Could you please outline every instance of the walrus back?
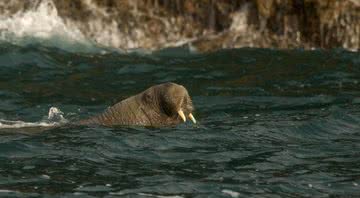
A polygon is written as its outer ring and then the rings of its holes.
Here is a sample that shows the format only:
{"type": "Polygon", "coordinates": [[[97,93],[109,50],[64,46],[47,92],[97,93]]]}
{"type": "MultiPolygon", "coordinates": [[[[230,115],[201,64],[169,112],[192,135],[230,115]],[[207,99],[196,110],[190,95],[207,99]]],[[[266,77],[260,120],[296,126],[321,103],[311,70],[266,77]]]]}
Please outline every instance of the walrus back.
{"type": "Polygon", "coordinates": [[[147,116],[144,113],[142,107],[143,107],[139,101],[138,97],[137,95],[126,99],[106,109],[102,114],[88,118],[88,119],[78,121],[76,124],[79,125],[102,125],[106,126],[123,125],[141,125],[145,126],[147,125],[151,125],[151,123],[147,116]]]}

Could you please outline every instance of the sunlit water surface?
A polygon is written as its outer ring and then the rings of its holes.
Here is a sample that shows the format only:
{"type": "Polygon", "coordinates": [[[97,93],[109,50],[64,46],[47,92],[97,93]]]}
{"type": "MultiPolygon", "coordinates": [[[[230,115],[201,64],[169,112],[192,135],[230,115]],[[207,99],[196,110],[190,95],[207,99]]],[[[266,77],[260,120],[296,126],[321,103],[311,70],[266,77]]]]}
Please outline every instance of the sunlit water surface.
{"type": "Polygon", "coordinates": [[[196,110],[194,114],[199,123],[195,125],[188,123],[173,128],[113,127],[52,127],[44,126],[9,128],[0,126],[0,196],[11,197],[56,197],[60,196],[79,197],[99,196],[106,197],[128,196],[141,197],[299,197],[360,196],[360,54],[338,50],[325,51],[321,50],[307,51],[298,50],[242,49],[225,50],[206,54],[191,53],[186,49],[168,49],[150,54],[138,53],[123,54],[106,50],[92,50],[88,52],[71,52],[38,44],[22,46],[1,42],[0,47],[0,119],[4,121],[23,121],[29,123],[38,123],[45,119],[50,106],[60,108],[67,120],[76,120],[102,112],[106,107],[156,84],[170,81],[185,85],[192,97],[196,110]]]}

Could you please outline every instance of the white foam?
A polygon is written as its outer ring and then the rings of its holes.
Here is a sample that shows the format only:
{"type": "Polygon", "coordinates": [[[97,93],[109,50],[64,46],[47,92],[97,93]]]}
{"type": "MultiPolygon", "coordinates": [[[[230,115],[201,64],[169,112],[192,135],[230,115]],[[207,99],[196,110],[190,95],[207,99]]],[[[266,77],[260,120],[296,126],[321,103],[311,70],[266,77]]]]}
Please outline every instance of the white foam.
{"type": "Polygon", "coordinates": [[[162,196],[164,195],[155,195],[147,193],[138,193],[138,195],[145,196],[153,197],[162,198],[184,198],[182,196],[176,195],[162,196]]]}
{"type": "Polygon", "coordinates": [[[6,120],[0,119],[0,128],[3,129],[19,128],[32,127],[50,127],[59,125],[59,123],[55,123],[41,122],[32,122],[16,121],[6,120]]]}
{"type": "Polygon", "coordinates": [[[13,129],[17,128],[36,127],[51,127],[58,126],[60,125],[69,122],[63,116],[63,112],[59,111],[61,110],[55,107],[51,107],[49,110],[48,116],[46,120],[44,120],[36,122],[26,122],[18,120],[15,121],[11,120],[0,119],[0,129],[13,129]]]}
{"type": "MultiPolygon", "coordinates": [[[[171,195],[167,196],[163,195],[156,195],[148,193],[137,193],[137,195],[149,197],[164,198],[183,198],[183,196],[175,195],[171,195]]],[[[119,191],[121,192],[111,192],[108,194],[113,195],[122,196],[126,194],[126,193],[119,191]]]]}
{"type": "Polygon", "coordinates": [[[235,198],[239,197],[240,193],[230,190],[225,189],[221,191],[223,192],[222,193],[230,195],[231,197],[235,198]]]}
{"type": "Polygon", "coordinates": [[[48,179],[52,178],[48,175],[44,175],[46,174],[40,176],[44,179],[48,179]]]}
{"type": "Polygon", "coordinates": [[[15,192],[15,191],[3,189],[0,189],[0,193],[8,193],[15,192]]]}

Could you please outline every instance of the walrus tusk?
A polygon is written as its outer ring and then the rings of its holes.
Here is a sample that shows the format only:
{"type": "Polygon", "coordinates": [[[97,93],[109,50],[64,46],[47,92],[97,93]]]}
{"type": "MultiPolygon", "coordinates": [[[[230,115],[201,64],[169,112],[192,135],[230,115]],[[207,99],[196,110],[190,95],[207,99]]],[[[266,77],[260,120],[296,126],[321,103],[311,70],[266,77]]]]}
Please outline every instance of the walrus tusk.
{"type": "Polygon", "coordinates": [[[184,122],[186,122],[186,118],[182,110],[180,109],[178,112],[179,116],[181,117],[184,122]]]}
{"type": "Polygon", "coordinates": [[[196,120],[191,112],[189,115],[189,117],[194,124],[196,124],[196,120]]]}

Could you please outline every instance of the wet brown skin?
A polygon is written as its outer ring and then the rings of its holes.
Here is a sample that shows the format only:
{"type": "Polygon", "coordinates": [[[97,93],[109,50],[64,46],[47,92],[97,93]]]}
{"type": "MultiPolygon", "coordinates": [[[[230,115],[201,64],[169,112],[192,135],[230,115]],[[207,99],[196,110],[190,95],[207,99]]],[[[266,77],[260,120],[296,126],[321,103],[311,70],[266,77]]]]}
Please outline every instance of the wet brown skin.
{"type": "Polygon", "coordinates": [[[165,83],[153,86],[138,94],[121,101],[105,110],[102,114],[79,121],[73,124],[80,125],[92,125],[115,126],[121,125],[132,126],[149,126],[153,127],[174,126],[185,121],[187,117],[195,123],[197,122],[192,118],[193,104],[186,88],[175,83],[165,83]],[[181,116],[182,113],[185,116],[181,116]]]}

